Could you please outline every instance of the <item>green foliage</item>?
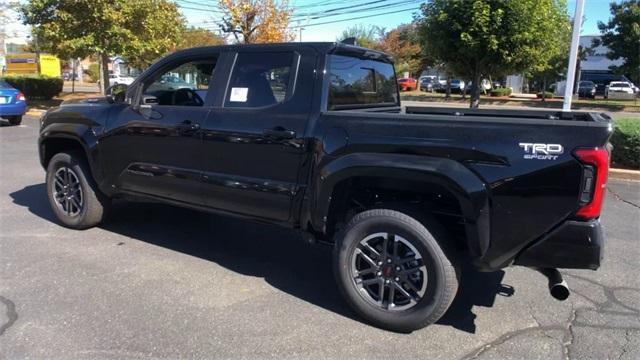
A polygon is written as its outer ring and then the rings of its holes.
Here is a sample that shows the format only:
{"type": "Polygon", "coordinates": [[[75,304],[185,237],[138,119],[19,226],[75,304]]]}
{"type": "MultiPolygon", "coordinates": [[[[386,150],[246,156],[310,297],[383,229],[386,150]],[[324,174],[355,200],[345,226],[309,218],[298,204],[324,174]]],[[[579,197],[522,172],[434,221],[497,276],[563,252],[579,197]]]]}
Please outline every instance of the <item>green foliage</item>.
{"type": "MultiPolygon", "coordinates": [[[[560,51],[559,46],[570,30],[565,0],[522,0],[514,1],[492,0],[431,0],[422,5],[422,17],[416,18],[422,28],[420,32],[422,45],[435,61],[444,63],[450,71],[464,78],[471,79],[475,84],[479,84],[481,78],[525,71],[542,71],[547,67],[550,59],[560,51]]],[[[477,86],[471,97],[471,107],[477,107],[479,92],[477,86]]]]}
{"type": "Polygon", "coordinates": [[[498,97],[509,96],[512,94],[512,89],[510,88],[498,88],[490,91],[490,96],[494,97],[498,97]]]}
{"type": "Polygon", "coordinates": [[[6,76],[2,78],[12,86],[20,91],[29,99],[41,99],[48,100],[58,95],[63,90],[63,80],[57,77],[37,76],[6,76]]]}
{"type": "Polygon", "coordinates": [[[103,64],[102,71],[106,76],[108,57],[116,55],[123,56],[129,64],[143,68],[176,46],[184,27],[184,21],[174,2],[167,0],[32,0],[21,7],[21,14],[25,24],[31,25],[34,34],[44,46],[41,50],[55,54],[62,58],[81,58],[98,54],[103,64]]]}
{"type": "Polygon", "coordinates": [[[225,39],[206,29],[191,27],[184,30],[182,35],[176,48],[176,50],[197,47],[202,46],[206,46],[221,45],[225,43],[225,39]]]}
{"type": "Polygon", "coordinates": [[[374,49],[380,49],[380,42],[383,37],[385,33],[385,29],[378,26],[368,26],[356,25],[348,28],[342,32],[341,36],[339,36],[337,40],[340,41],[352,37],[356,38],[356,45],[364,47],[374,49]]]}
{"type": "Polygon", "coordinates": [[[622,58],[624,62],[620,67],[613,66],[612,69],[618,73],[628,75],[633,82],[637,84],[640,82],[640,0],[627,0],[620,3],[611,2],[610,9],[612,16],[607,23],[599,22],[598,26],[602,34],[602,44],[608,47],[610,51],[606,56],[610,59],[622,58]]]}
{"type": "MultiPolygon", "coordinates": [[[[555,95],[551,92],[544,92],[544,98],[546,99],[552,99],[554,96],[555,95]]],[[[536,97],[540,99],[542,99],[543,98],[543,94],[542,92],[538,92],[537,94],[536,92],[536,97]]]]}
{"type": "Polygon", "coordinates": [[[640,169],[640,119],[634,118],[622,118],[624,119],[619,119],[614,122],[614,131],[610,140],[611,144],[613,145],[612,160],[615,163],[637,169],[640,169]]]}
{"type": "Polygon", "coordinates": [[[92,82],[98,82],[100,78],[100,68],[98,64],[94,63],[92,63],[87,70],[87,74],[88,74],[92,82]]]}

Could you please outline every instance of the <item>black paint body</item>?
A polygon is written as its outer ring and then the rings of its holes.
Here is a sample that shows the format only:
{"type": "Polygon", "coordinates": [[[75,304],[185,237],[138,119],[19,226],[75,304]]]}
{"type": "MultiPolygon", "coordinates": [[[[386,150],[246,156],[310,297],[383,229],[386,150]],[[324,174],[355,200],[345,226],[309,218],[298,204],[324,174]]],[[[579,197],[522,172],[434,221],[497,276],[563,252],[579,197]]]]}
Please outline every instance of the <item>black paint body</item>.
{"type": "Polygon", "coordinates": [[[410,179],[427,188],[434,186],[444,189],[458,202],[469,252],[477,268],[492,271],[522,259],[524,266],[598,268],[601,255],[602,236],[598,220],[587,222],[576,221],[583,166],[572,154],[573,148],[606,146],[611,132],[610,119],[597,114],[484,110],[400,108],[400,101],[393,107],[327,111],[328,83],[327,54],[337,51],[358,53],[363,49],[334,43],[294,43],[273,45],[226,46],[190,49],[170,55],[150,67],[128,89],[126,103],[113,103],[103,100],[66,103],[43,116],[39,143],[42,165],[48,161],[47,145],[54,139],[73,139],[80,143],[86,152],[96,181],[103,192],[111,196],[130,195],[141,196],[202,210],[222,213],[285,226],[316,235],[333,232],[327,225],[335,189],[341,182],[356,177],[387,179],[391,182],[410,179]],[[238,52],[251,52],[258,56],[265,51],[292,51],[297,57],[295,88],[291,97],[276,105],[260,108],[227,108],[223,106],[229,76],[238,52]],[[214,77],[203,107],[166,106],[143,109],[139,106],[142,82],[178,59],[212,56],[218,58],[214,77]],[[561,144],[565,150],[556,160],[524,159],[521,143],[561,144]],[[590,237],[598,240],[584,257],[561,259],[551,256],[562,241],[581,242],[590,237]],[[555,242],[550,247],[543,244],[550,236],[555,242]]]}

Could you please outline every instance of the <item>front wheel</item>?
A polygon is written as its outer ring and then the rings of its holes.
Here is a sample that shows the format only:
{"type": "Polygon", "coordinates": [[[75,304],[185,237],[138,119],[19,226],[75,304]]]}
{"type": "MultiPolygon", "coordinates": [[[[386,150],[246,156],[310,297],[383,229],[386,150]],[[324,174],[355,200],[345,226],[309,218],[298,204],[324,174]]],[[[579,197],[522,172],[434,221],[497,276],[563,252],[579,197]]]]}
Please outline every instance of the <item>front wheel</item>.
{"type": "Polygon", "coordinates": [[[104,218],[110,203],[110,199],[100,192],[91,175],[89,167],[85,159],[79,152],[73,151],[55,154],[51,159],[47,168],[46,182],[48,199],[51,207],[57,218],[64,226],[76,229],[84,229],[92,227],[100,223],[104,218]]]}
{"type": "Polygon", "coordinates": [[[394,331],[409,332],[424,327],[437,321],[448,309],[456,294],[458,287],[458,274],[451,255],[447,254],[432,233],[424,225],[408,215],[395,210],[383,209],[375,209],[360,213],[353,218],[338,237],[334,253],[334,269],[339,287],[347,301],[358,314],[377,326],[394,331]]]}
{"type": "Polygon", "coordinates": [[[9,118],[9,123],[12,125],[16,126],[21,124],[22,120],[22,116],[13,116],[9,118]]]}

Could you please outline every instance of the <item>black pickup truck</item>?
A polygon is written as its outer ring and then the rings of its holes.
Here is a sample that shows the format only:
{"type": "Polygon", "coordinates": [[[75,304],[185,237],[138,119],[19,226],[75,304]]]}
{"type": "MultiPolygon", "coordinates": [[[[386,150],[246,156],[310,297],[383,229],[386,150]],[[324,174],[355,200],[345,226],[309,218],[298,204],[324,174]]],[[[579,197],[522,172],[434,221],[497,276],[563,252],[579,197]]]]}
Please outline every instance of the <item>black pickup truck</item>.
{"type": "Polygon", "coordinates": [[[41,163],[46,170],[47,199],[61,224],[79,230],[97,225],[105,218],[112,198],[152,200],[289,227],[307,241],[331,244],[334,248],[334,271],[340,290],[357,313],[378,326],[397,331],[411,331],[435,322],[446,312],[457,292],[462,261],[481,271],[491,271],[515,264],[537,269],[548,275],[552,295],[560,299],[570,295],[556,268],[598,269],[601,261],[604,241],[599,219],[608,169],[611,120],[606,115],[582,112],[485,110],[414,107],[401,107],[392,58],[383,53],[340,43],[292,43],[288,44],[216,46],[181,50],[156,62],[128,87],[114,86],[106,97],[65,103],[43,115],[38,146],[41,163]]]}

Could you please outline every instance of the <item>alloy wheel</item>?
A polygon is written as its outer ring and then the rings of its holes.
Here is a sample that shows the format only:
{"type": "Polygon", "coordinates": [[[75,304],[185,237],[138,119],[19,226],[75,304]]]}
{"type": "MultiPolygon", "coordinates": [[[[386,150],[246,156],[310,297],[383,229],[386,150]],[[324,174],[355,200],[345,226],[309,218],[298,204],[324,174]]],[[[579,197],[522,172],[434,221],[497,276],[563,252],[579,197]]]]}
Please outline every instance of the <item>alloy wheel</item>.
{"type": "Polygon", "coordinates": [[[409,309],[417,304],[425,294],[427,287],[427,269],[422,256],[416,248],[406,239],[396,234],[388,233],[374,233],[361,240],[351,256],[351,277],[360,295],[369,303],[384,310],[397,311],[409,309]]]}
{"type": "Polygon", "coordinates": [[[82,189],[78,175],[71,169],[67,167],[61,167],[55,172],[52,187],[54,200],[58,208],[68,216],[73,217],[78,215],[82,211],[83,205],[83,194],[82,189]]]}

